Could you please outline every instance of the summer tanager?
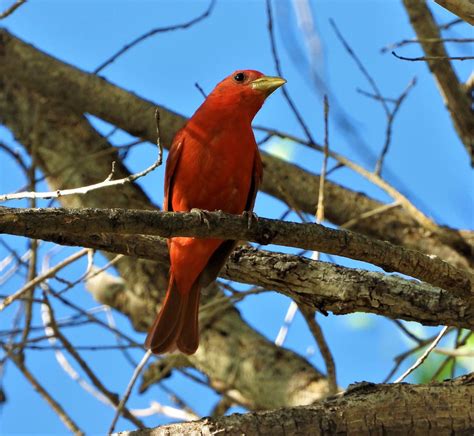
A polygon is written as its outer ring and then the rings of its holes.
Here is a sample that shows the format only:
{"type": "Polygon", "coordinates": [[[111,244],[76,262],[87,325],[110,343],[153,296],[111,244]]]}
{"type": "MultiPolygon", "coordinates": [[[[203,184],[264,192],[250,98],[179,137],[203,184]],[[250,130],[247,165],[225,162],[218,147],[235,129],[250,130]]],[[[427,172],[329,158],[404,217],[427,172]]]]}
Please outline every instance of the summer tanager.
{"type": "MultiPolygon", "coordinates": [[[[169,211],[189,212],[194,209],[202,215],[202,210],[210,211],[221,210],[234,214],[252,211],[262,175],[262,163],[250,123],[268,96],[286,82],[282,78],[265,76],[260,72],[252,70],[243,70],[235,72],[217,85],[183,128],[175,136],[167,160],[165,177],[164,210],[169,211]]],[[[157,354],[178,350],[191,355],[197,350],[199,343],[198,313],[201,288],[214,281],[237,241],[216,239],[201,239],[190,237],[175,237],[168,240],[170,259],[170,271],[169,284],[162,308],[151,327],[145,343],[146,348],[157,354]]]]}

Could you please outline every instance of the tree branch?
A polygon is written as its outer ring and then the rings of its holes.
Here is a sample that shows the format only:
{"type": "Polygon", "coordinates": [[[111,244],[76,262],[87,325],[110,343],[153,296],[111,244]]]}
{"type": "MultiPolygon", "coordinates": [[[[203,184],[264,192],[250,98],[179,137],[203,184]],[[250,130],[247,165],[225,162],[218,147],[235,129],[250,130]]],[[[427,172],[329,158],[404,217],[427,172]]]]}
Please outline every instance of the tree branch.
{"type": "Polygon", "coordinates": [[[444,44],[432,44],[426,41],[430,39],[441,39],[440,31],[435,22],[432,14],[425,1],[426,0],[403,0],[404,4],[412,25],[415,31],[427,58],[447,58],[444,60],[428,60],[427,64],[434,77],[446,105],[449,111],[456,130],[467,151],[471,161],[471,166],[474,166],[474,119],[471,108],[471,103],[468,95],[464,91],[463,85],[459,80],[449,60],[449,56],[445,49],[444,44]]]}
{"type": "Polygon", "coordinates": [[[169,436],[187,434],[205,434],[210,435],[225,434],[231,436],[245,434],[271,434],[275,436],[293,434],[319,435],[332,434],[408,434],[416,436],[454,434],[469,434],[474,427],[474,418],[472,414],[472,405],[474,401],[474,374],[441,383],[434,383],[425,385],[360,383],[349,387],[345,394],[328,399],[324,402],[304,407],[282,409],[255,413],[239,414],[214,418],[205,418],[201,420],[124,433],[128,436],[169,436]]]}
{"type": "Polygon", "coordinates": [[[0,207],[0,232],[22,236],[36,237],[35,233],[41,234],[44,228],[62,234],[79,234],[86,235],[106,233],[119,234],[141,234],[165,237],[180,236],[208,237],[249,241],[261,244],[275,244],[338,255],[374,264],[390,272],[399,272],[460,294],[474,295],[474,275],[467,271],[461,270],[435,257],[430,257],[419,252],[392,245],[386,242],[372,239],[349,231],[332,229],[316,223],[296,223],[260,218],[249,223],[246,217],[227,214],[221,211],[206,213],[206,223],[202,222],[201,218],[198,214],[131,210],[125,209],[20,209],[0,207]]]}
{"type": "MultiPolygon", "coordinates": [[[[309,307],[323,312],[331,311],[335,314],[345,314],[359,311],[373,313],[395,319],[401,319],[419,322],[426,325],[447,325],[471,329],[474,328],[474,297],[457,295],[445,290],[395,276],[344,267],[329,263],[313,261],[302,257],[242,247],[234,251],[221,273],[221,277],[247,284],[255,285],[282,293],[309,307]]],[[[36,238],[67,245],[78,245],[157,261],[168,267],[168,252],[165,240],[154,236],[98,233],[89,235],[64,233],[44,229],[35,232],[36,238]]],[[[127,292],[119,292],[120,287],[114,286],[115,292],[102,292],[107,295],[101,302],[110,305],[127,314],[130,318],[139,320],[143,331],[152,319],[153,309],[150,310],[150,319],[143,314],[147,311],[146,304],[127,292]]]]}

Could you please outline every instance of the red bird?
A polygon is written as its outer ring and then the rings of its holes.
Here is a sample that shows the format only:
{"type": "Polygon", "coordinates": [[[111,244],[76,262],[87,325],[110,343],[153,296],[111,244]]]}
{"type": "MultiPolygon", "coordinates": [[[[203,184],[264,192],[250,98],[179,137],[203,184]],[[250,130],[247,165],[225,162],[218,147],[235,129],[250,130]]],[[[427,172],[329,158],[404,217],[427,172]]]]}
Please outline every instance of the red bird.
{"type": "MultiPolygon", "coordinates": [[[[251,125],[253,119],[269,95],[286,82],[283,78],[265,76],[260,72],[252,70],[241,70],[234,73],[219,83],[183,128],[175,136],[168,157],[166,166],[163,210],[168,211],[188,212],[194,209],[211,211],[220,210],[234,214],[252,211],[262,175],[262,164],[251,125]]],[[[197,350],[199,343],[198,317],[200,289],[214,281],[237,241],[216,239],[201,239],[190,237],[175,237],[168,240],[170,259],[170,271],[169,284],[162,308],[149,331],[145,344],[146,348],[157,354],[173,351],[177,348],[183,353],[192,354],[197,350]]]]}

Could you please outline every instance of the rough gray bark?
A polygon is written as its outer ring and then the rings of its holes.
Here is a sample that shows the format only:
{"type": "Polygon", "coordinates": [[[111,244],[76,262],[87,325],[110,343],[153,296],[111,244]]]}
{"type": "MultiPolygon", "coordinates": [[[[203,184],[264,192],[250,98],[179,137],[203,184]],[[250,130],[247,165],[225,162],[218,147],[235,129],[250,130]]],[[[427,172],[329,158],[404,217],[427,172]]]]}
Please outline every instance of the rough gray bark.
{"type": "MultiPolygon", "coordinates": [[[[437,84],[445,104],[450,114],[452,121],[457,132],[466,149],[471,162],[471,166],[474,166],[474,116],[472,110],[472,101],[469,95],[465,90],[463,85],[459,80],[455,71],[450,62],[448,54],[443,43],[438,43],[434,44],[429,42],[431,40],[438,40],[442,38],[440,31],[435,22],[432,14],[425,0],[403,0],[404,5],[409,17],[411,23],[421,44],[426,57],[447,58],[443,60],[428,60],[427,64],[437,84]]],[[[473,9],[472,2],[465,2],[471,4],[471,14],[473,9]]]]}
{"type": "MultiPolygon", "coordinates": [[[[6,31],[0,29],[0,74],[11,78],[47,98],[56,101],[79,113],[90,113],[115,125],[131,134],[155,142],[156,134],[153,115],[156,106],[151,102],[140,98],[108,82],[102,78],[81,71],[49,56],[17,39],[6,31]]],[[[458,242],[451,245],[441,241],[439,237],[426,231],[400,207],[367,218],[356,220],[351,229],[367,235],[418,250],[428,254],[435,255],[459,267],[468,268],[474,266],[472,239],[469,235],[473,232],[460,233],[458,242]]],[[[312,214],[317,203],[320,178],[296,166],[269,155],[263,153],[264,177],[261,190],[285,202],[290,198],[295,207],[312,214]]],[[[326,219],[338,225],[358,218],[363,214],[380,208],[383,204],[364,195],[338,185],[327,180],[325,186],[325,205],[326,219]]],[[[174,134],[185,123],[185,118],[171,111],[160,105],[162,141],[167,147],[174,134]]],[[[109,173],[102,174],[102,179],[109,173]]]]}
{"type": "MultiPolygon", "coordinates": [[[[202,334],[200,353],[189,359],[189,364],[197,367],[211,380],[211,384],[221,386],[221,391],[232,390],[250,409],[259,409],[309,403],[327,396],[327,383],[322,374],[305,360],[291,351],[275,346],[245,323],[235,308],[228,308],[219,318],[210,323],[202,334]],[[235,372],[236,358],[235,350],[239,350],[246,371],[235,372]],[[261,384],[261,380],[277,380],[281,385],[278,391],[273,384],[261,384]],[[222,346],[224,336],[226,347],[222,346]]],[[[0,122],[6,124],[34,158],[37,165],[47,177],[51,189],[82,186],[101,181],[110,173],[112,161],[116,161],[115,176],[119,178],[129,176],[127,169],[122,165],[115,149],[91,127],[86,118],[17,84],[12,79],[0,75],[0,122]]],[[[167,267],[154,262],[126,257],[117,264],[118,271],[125,280],[127,291],[119,295],[116,307],[128,316],[136,329],[143,331],[147,329],[156,313],[157,303],[163,296],[167,281],[167,267]]],[[[136,209],[153,209],[153,205],[137,184],[126,184],[119,187],[94,191],[85,196],[68,196],[60,199],[65,207],[128,207],[136,209]]],[[[156,260],[152,252],[148,258],[156,260]]]]}
{"type": "Polygon", "coordinates": [[[8,233],[23,236],[38,237],[34,234],[41,228],[53,230],[58,233],[71,233],[83,235],[101,233],[124,234],[144,234],[164,237],[181,236],[210,237],[256,242],[262,244],[274,244],[337,255],[374,264],[389,272],[399,272],[453,292],[468,295],[474,292],[474,277],[470,272],[459,269],[437,258],[427,256],[419,252],[392,245],[390,243],[369,238],[353,232],[333,229],[314,223],[305,224],[260,218],[258,220],[235,216],[221,212],[207,212],[205,218],[195,213],[180,213],[158,212],[122,209],[18,209],[0,207],[0,233],[8,233]]]}
{"type": "Polygon", "coordinates": [[[350,386],[343,395],[330,398],[321,403],[309,406],[243,414],[237,414],[216,418],[205,418],[198,421],[167,425],[151,429],[120,433],[123,436],[168,436],[189,434],[196,435],[220,435],[235,436],[239,435],[306,436],[333,435],[395,435],[432,436],[472,435],[474,431],[474,374],[443,382],[424,385],[394,384],[390,385],[365,383],[350,386]]]}
{"type": "MultiPolygon", "coordinates": [[[[242,247],[235,250],[221,272],[221,277],[242,283],[255,285],[282,293],[307,306],[322,311],[331,311],[335,314],[345,314],[359,311],[373,313],[396,319],[415,321],[428,325],[448,325],[472,329],[474,325],[474,297],[472,293],[461,295],[422,283],[403,279],[395,275],[390,275],[343,267],[328,263],[316,261],[301,257],[242,247]]],[[[63,233],[53,230],[34,231],[34,237],[66,245],[76,245],[115,252],[155,260],[168,266],[168,253],[165,241],[157,237],[141,235],[96,234],[88,235],[63,233]]],[[[103,291],[107,298],[100,301],[122,311],[133,320],[137,320],[147,326],[152,319],[143,315],[150,312],[146,309],[144,301],[137,300],[136,295],[121,291],[114,285],[109,292],[103,291]]],[[[140,324],[134,324],[138,329],[140,324]]]]}

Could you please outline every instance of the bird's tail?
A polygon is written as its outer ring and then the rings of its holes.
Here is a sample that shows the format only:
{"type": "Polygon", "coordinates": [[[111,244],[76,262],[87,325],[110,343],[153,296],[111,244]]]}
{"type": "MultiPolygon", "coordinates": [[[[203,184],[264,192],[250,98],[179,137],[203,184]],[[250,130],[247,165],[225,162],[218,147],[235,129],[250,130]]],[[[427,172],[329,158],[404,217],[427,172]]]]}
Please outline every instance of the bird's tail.
{"type": "Polygon", "coordinates": [[[199,338],[198,315],[200,295],[200,286],[197,279],[189,292],[181,293],[178,288],[172,272],[171,271],[167,292],[162,307],[153,324],[149,332],[145,342],[145,347],[150,350],[155,354],[161,354],[167,352],[171,352],[177,349],[186,354],[193,354],[197,350],[199,343],[199,338]]]}

